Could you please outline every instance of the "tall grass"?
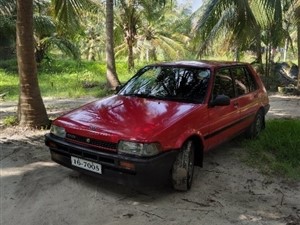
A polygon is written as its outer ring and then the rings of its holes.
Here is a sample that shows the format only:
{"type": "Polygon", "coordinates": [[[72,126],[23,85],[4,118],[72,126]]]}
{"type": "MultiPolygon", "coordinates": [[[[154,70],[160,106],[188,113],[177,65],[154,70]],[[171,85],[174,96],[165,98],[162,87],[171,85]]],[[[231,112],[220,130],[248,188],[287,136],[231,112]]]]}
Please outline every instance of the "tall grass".
{"type": "MultiPolygon", "coordinates": [[[[106,64],[103,62],[92,62],[82,61],[78,62],[70,60],[49,60],[38,66],[38,76],[40,89],[43,97],[68,97],[72,98],[88,96],[101,97],[105,96],[111,93],[106,88],[106,64]]],[[[17,64],[15,60],[9,60],[0,62],[0,93],[7,93],[5,98],[11,100],[15,100],[18,98],[19,88],[19,81],[17,69],[17,64]]],[[[135,71],[129,72],[127,70],[127,64],[124,62],[117,62],[116,65],[119,78],[122,83],[126,82],[132,75],[133,77],[135,71]]]]}
{"type": "Polygon", "coordinates": [[[300,180],[300,120],[292,119],[277,119],[273,120],[267,121],[267,127],[265,131],[261,133],[261,134],[257,140],[245,141],[245,146],[249,151],[249,162],[253,165],[257,166],[267,173],[277,174],[284,175],[288,177],[300,180]]]}

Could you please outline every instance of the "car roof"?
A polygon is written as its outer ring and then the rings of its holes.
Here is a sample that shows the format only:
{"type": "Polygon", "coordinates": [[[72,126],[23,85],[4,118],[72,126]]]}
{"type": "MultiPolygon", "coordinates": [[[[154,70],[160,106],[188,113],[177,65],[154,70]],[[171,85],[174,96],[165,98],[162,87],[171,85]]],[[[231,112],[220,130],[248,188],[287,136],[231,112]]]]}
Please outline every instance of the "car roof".
{"type": "Polygon", "coordinates": [[[163,62],[153,64],[153,66],[173,66],[177,67],[182,66],[192,67],[205,68],[217,68],[226,66],[230,66],[245,65],[249,63],[240,62],[228,61],[204,60],[184,60],[182,61],[163,62]]]}

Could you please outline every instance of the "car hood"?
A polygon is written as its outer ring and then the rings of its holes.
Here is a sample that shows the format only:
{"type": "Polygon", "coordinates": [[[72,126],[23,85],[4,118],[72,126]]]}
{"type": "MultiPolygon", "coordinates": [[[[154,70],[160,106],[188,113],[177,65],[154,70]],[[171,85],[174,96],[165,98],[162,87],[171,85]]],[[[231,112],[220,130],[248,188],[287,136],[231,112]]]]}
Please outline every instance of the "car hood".
{"type": "Polygon", "coordinates": [[[97,135],[104,137],[111,141],[118,141],[122,139],[140,141],[149,141],[161,132],[175,123],[196,107],[196,104],[150,99],[129,96],[113,95],[115,96],[93,102],[70,112],[58,118],[55,122],[55,124],[64,126],[68,132],[79,133],[89,136],[88,133],[93,133],[93,136],[97,135]]]}

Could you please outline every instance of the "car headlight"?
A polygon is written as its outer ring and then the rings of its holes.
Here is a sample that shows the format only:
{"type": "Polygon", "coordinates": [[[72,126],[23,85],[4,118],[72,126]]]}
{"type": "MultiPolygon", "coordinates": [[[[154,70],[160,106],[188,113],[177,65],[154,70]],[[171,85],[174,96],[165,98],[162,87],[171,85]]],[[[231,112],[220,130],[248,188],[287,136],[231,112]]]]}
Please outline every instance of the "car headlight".
{"type": "Polygon", "coordinates": [[[50,133],[51,133],[56,136],[63,138],[67,137],[66,136],[66,132],[64,128],[62,127],[57,126],[52,124],[51,126],[50,133]]]}
{"type": "Polygon", "coordinates": [[[128,154],[140,156],[153,156],[161,152],[161,147],[159,143],[142,143],[126,141],[120,141],[118,145],[118,152],[128,154]]]}

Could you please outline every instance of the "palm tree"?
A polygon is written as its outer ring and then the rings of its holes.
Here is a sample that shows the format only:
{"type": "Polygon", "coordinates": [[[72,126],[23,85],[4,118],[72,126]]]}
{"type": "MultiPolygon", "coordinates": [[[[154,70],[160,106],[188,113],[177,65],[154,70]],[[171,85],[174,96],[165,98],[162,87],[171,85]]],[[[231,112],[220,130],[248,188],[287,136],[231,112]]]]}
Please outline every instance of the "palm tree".
{"type": "MultiPolygon", "coordinates": [[[[298,55],[297,53],[298,57],[298,67],[299,69],[300,67],[300,5],[297,5],[297,6],[295,10],[296,23],[297,31],[297,41],[298,55]]],[[[297,88],[299,92],[300,90],[300,69],[299,70],[298,75],[298,79],[297,88]]]]}
{"type": "MultiPolygon", "coordinates": [[[[43,59],[50,48],[56,47],[64,53],[74,58],[75,59],[79,59],[80,55],[79,50],[65,35],[60,35],[60,31],[58,28],[62,26],[54,22],[53,17],[49,16],[51,13],[50,2],[46,1],[34,1],[33,7],[34,9],[34,18],[33,16],[34,26],[35,50],[37,63],[40,63],[43,59]]],[[[16,29],[16,20],[15,22],[16,14],[16,2],[12,0],[0,0],[0,38],[1,42],[0,47],[8,48],[9,46],[14,44],[11,40],[15,39],[16,29]]]]}
{"type": "Polygon", "coordinates": [[[72,57],[76,60],[80,59],[80,54],[79,50],[69,39],[64,37],[57,33],[58,29],[51,17],[43,15],[34,15],[34,29],[35,45],[35,49],[36,59],[37,63],[41,63],[50,49],[55,48],[59,49],[62,52],[72,57]]]}
{"type": "Polygon", "coordinates": [[[195,34],[195,41],[202,43],[198,47],[198,57],[201,57],[202,53],[207,49],[214,40],[219,37],[225,38],[230,48],[234,47],[237,57],[239,51],[244,49],[254,43],[256,50],[258,60],[261,61],[260,42],[260,28],[256,21],[249,4],[248,0],[214,0],[208,1],[206,0],[193,16],[197,19],[196,25],[193,30],[195,34]]]}
{"type": "MultiPolygon", "coordinates": [[[[283,13],[284,9],[285,10],[283,6],[289,6],[290,9],[286,11],[294,15],[294,22],[297,32],[297,42],[298,54],[297,52],[298,58],[298,68],[300,68],[300,1],[298,0],[283,0],[275,1],[275,2],[271,0],[261,0],[261,1],[266,9],[271,10],[274,12],[274,17],[280,17],[283,13]]],[[[298,75],[297,89],[300,91],[300,69],[298,75]]],[[[282,21],[278,21],[278,23],[281,22],[282,24],[282,21]]]]}
{"type": "Polygon", "coordinates": [[[106,75],[108,83],[109,86],[113,89],[115,89],[120,83],[116,71],[115,63],[114,44],[114,34],[113,36],[114,18],[113,11],[114,5],[113,0],[106,0],[106,53],[107,71],[106,75]]]}
{"type": "Polygon", "coordinates": [[[165,5],[166,1],[164,0],[146,1],[148,0],[118,0],[119,5],[117,3],[119,15],[119,26],[122,27],[123,32],[124,36],[124,42],[126,43],[128,56],[128,69],[130,70],[134,68],[134,58],[133,49],[136,43],[137,39],[138,30],[138,26],[142,21],[142,14],[148,14],[148,17],[151,13],[154,14],[158,10],[165,5]],[[148,10],[151,9],[151,11],[148,10]]]}
{"type": "MultiPolygon", "coordinates": [[[[49,121],[43,101],[41,97],[37,76],[37,68],[35,59],[34,48],[33,25],[33,0],[17,0],[17,29],[16,33],[17,39],[16,43],[17,49],[17,57],[19,70],[20,84],[20,91],[18,107],[18,117],[20,125],[36,128],[43,127],[49,125],[49,121]]],[[[78,1],[71,0],[67,1],[53,0],[56,17],[60,20],[62,28],[69,28],[70,24],[77,25],[76,19],[80,17],[72,18],[76,14],[77,16],[81,9],[85,7],[82,3],[89,0],[76,0],[78,1]]]]}
{"type": "Polygon", "coordinates": [[[105,31],[105,8],[105,4],[104,4],[96,11],[98,12],[84,12],[83,16],[82,17],[82,22],[84,25],[84,38],[80,38],[78,44],[80,47],[82,55],[83,56],[88,60],[98,60],[102,61],[104,55],[105,58],[105,47],[106,43],[105,36],[106,36],[105,31]]]}
{"type": "Polygon", "coordinates": [[[33,0],[17,0],[17,27],[16,34],[17,38],[16,42],[17,52],[17,58],[19,71],[20,87],[20,91],[18,107],[18,117],[20,125],[25,126],[36,128],[44,127],[49,125],[49,121],[43,101],[40,92],[37,76],[37,68],[35,60],[34,51],[33,24],[33,0]]]}
{"type": "MultiPolygon", "coordinates": [[[[167,5],[166,7],[157,10],[157,12],[149,14],[144,13],[136,38],[136,44],[134,50],[138,56],[139,53],[140,59],[149,61],[151,60],[155,61],[160,60],[169,60],[182,59],[187,57],[188,53],[187,48],[189,44],[190,40],[188,34],[190,26],[190,22],[188,14],[184,12],[184,10],[171,7],[167,5]]],[[[144,11],[147,12],[151,12],[151,8],[144,11]]]]}

